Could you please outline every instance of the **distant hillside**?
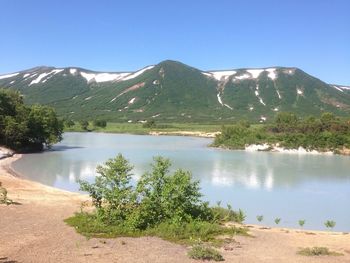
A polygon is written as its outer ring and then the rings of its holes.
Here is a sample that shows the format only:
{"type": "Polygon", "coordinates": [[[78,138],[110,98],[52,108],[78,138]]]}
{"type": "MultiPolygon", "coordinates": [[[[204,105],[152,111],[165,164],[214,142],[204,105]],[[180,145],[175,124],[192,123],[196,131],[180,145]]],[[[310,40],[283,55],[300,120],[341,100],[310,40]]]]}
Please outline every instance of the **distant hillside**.
{"type": "Polygon", "coordinates": [[[269,121],[278,111],[290,111],[302,115],[319,115],[326,110],[341,116],[347,116],[350,112],[350,88],[339,85],[331,85],[311,76],[297,68],[278,67],[258,69],[241,69],[206,72],[175,61],[165,61],[155,65],[146,67],[136,72],[97,72],[79,68],[65,68],[39,67],[10,74],[0,75],[0,87],[18,90],[24,95],[25,102],[29,104],[38,103],[45,104],[55,107],[60,116],[77,120],[86,119],[104,118],[110,121],[125,121],[134,122],[153,119],[165,122],[195,122],[218,121],[226,122],[244,118],[257,122],[269,121]]]}

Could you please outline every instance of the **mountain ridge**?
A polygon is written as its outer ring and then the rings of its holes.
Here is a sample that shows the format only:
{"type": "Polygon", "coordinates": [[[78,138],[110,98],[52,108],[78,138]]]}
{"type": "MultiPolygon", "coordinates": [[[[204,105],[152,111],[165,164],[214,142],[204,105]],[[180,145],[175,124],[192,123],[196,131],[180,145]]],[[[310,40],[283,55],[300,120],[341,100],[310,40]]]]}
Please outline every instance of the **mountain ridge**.
{"type": "Polygon", "coordinates": [[[204,71],[174,60],[166,60],[154,65],[149,65],[138,70],[129,72],[105,72],[89,70],[79,67],[71,67],[59,68],[44,66],[37,67],[17,72],[0,75],[0,87],[12,89],[22,92],[27,103],[40,103],[53,106],[62,117],[75,119],[104,118],[108,120],[136,122],[151,118],[155,118],[167,122],[178,121],[182,122],[194,121],[198,122],[209,121],[218,121],[227,122],[244,118],[258,122],[263,122],[272,118],[279,111],[290,111],[303,115],[319,115],[326,110],[341,116],[347,116],[350,111],[350,87],[336,84],[328,84],[296,67],[280,67],[246,68],[204,71]]]}

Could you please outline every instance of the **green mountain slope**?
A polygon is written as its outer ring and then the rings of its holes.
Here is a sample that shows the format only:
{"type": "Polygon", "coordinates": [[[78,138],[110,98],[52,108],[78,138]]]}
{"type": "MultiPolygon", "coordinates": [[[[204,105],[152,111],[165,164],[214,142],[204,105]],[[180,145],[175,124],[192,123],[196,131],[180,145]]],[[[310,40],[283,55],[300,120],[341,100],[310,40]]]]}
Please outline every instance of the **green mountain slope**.
{"type": "Polygon", "coordinates": [[[80,68],[67,68],[39,67],[15,73],[0,76],[0,87],[18,90],[24,95],[25,102],[29,104],[37,103],[46,104],[54,107],[62,117],[71,118],[76,120],[102,118],[112,121],[124,121],[135,122],[153,118],[160,121],[169,122],[196,122],[219,121],[223,122],[246,118],[257,122],[271,119],[279,111],[290,111],[303,115],[318,115],[325,111],[329,111],[344,117],[350,113],[350,88],[338,85],[330,85],[311,76],[299,69],[278,67],[261,69],[238,69],[234,70],[205,72],[175,61],[165,61],[156,65],[147,67],[135,72],[114,72],[108,73],[96,72],[80,68]]]}

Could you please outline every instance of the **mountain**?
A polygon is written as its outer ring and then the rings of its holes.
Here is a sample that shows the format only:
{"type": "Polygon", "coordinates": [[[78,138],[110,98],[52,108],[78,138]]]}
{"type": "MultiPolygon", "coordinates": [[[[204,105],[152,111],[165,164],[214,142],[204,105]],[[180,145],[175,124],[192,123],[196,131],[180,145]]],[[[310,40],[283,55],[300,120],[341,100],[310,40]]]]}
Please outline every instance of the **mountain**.
{"type": "Polygon", "coordinates": [[[222,71],[203,71],[175,61],[166,60],[156,65],[148,66],[135,72],[97,72],[75,67],[65,68],[39,67],[10,74],[0,75],[0,87],[21,91],[24,96],[25,102],[29,104],[37,103],[50,105],[55,108],[62,117],[70,118],[75,120],[103,118],[110,121],[124,121],[135,122],[153,118],[160,121],[169,122],[195,122],[218,121],[225,122],[240,119],[247,119],[257,122],[269,121],[278,111],[290,111],[302,115],[318,115],[325,111],[332,112],[340,116],[347,116],[350,112],[350,87],[326,83],[308,74],[297,68],[277,67],[254,69],[238,69],[222,71]]]}

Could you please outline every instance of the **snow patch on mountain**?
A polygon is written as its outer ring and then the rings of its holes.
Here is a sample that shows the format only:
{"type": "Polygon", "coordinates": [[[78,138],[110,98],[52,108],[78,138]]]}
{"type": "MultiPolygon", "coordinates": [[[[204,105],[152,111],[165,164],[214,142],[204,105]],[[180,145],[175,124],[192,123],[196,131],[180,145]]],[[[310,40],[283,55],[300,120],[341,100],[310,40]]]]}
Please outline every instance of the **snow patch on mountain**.
{"type": "Polygon", "coordinates": [[[87,82],[94,81],[98,83],[103,82],[114,81],[118,81],[123,80],[124,77],[130,74],[131,73],[92,73],[80,72],[81,76],[87,80],[87,82]]]}
{"type": "Polygon", "coordinates": [[[253,78],[258,78],[260,74],[265,70],[263,69],[251,69],[246,71],[251,74],[253,78]]]}
{"type": "Polygon", "coordinates": [[[77,71],[77,69],[73,68],[72,68],[69,70],[70,74],[75,75],[77,71]]]}
{"type": "Polygon", "coordinates": [[[333,86],[334,88],[341,92],[344,92],[342,89],[336,86],[333,86]]]}
{"type": "Polygon", "coordinates": [[[277,76],[276,68],[268,68],[270,69],[266,69],[264,70],[268,72],[268,77],[273,80],[274,80],[278,77],[277,76]]]}
{"type": "Polygon", "coordinates": [[[218,93],[217,96],[218,101],[223,107],[223,103],[221,97],[220,98],[220,93],[218,93]]]}
{"type": "Polygon", "coordinates": [[[135,102],[136,98],[135,97],[131,99],[128,103],[129,104],[133,104],[135,102]]]}
{"type": "Polygon", "coordinates": [[[135,78],[140,75],[146,71],[151,69],[154,68],[154,65],[152,65],[147,67],[146,67],[134,73],[129,74],[129,75],[124,78],[123,77],[123,81],[128,80],[135,78]]]}
{"type": "Polygon", "coordinates": [[[14,74],[10,74],[2,75],[1,74],[0,79],[4,79],[13,77],[19,74],[20,73],[12,73],[14,74]]]}
{"type": "Polygon", "coordinates": [[[206,73],[207,72],[202,72],[203,74],[207,76],[212,77],[219,81],[222,80],[226,80],[231,76],[237,73],[235,72],[237,71],[231,70],[227,71],[214,71],[206,73]]]}
{"type": "Polygon", "coordinates": [[[240,80],[247,79],[251,78],[250,75],[245,73],[245,74],[239,76],[235,76],[235,80],[236,79],[240,80]]]}
{"type": "Polygon", "coordinates": [[[47,73],[43,73],[38,76],[38,77],[31,81],[32,82],[28,85],[30,86],[34,84],[36,84],[41,83],[39,82],[50,74],[50,72],[47,73]]]}

